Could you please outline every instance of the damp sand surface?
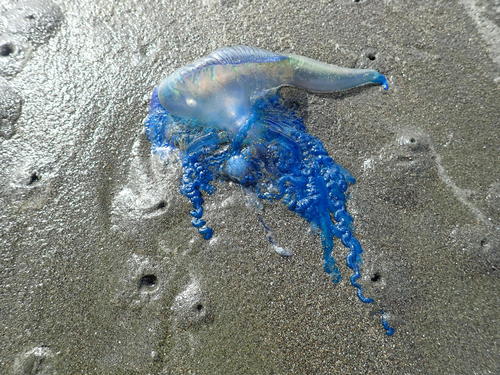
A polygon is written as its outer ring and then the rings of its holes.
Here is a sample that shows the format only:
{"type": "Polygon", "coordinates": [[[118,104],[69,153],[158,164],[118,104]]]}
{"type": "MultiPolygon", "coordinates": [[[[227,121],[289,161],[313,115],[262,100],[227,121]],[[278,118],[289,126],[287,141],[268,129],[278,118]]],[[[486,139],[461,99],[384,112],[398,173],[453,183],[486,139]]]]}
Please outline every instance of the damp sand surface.
{"type": "MultiPolygon", "coordinates": [[[[498,370],[498,270],[500,182],[498,172],[499,69],[489,26],[495,27],[489,6],[476,2],[319,1],[315,2],[222,0],[93,2],[9,1],[0,3],[0,336],[0,374],[17,374],[492,374],[498,370]],[[189,202],[179,194],[180,163],[174,153],[165,161],[151,155],[142,127],[152,89],[168,73],[222,46],[240,44],[300,55],[343,66],[379,70],[389,78],[391,90],[367,87],[339,94],[315,95],[288,88],[282,91],[286,103],[304,118],[309,131],[323,142],[331,156],[358,179],[350,191],[349,209],[355,219],[356,234],[364,248],[363,283],[366,295],[379,301],[377,307],[360,303],[348,281],[349,269],[342,263],[343,282],[334,286],[323,272],[320,240],[304,221],[278,203],[252,204],[237,184],[217,183],[218,191],[206,200],[206,220],[214,229],[214,238],[205,242],[190,225],[189,202]],[[384,335],[377,312],[381,307],[397,331],[391,338],[384,335]],[[261,219],[271,228],[274,243],[294,254],[286,258],[275,253],[261,219]]],[[[348,252],[338,243],[335,255],[340,264],[348,252]]]]}

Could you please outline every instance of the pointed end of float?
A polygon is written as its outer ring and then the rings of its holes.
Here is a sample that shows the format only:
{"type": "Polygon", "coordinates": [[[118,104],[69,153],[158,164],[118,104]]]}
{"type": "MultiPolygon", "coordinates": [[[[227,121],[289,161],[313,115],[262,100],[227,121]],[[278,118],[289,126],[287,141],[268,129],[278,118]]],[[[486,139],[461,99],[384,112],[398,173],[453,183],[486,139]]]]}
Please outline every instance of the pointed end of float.
{"type": "Polygon", "coordinates": [[[380,85],[385,90],[389,90],[389,83],[387,79],[383,74],[379,73],[378,73],[377,77],[373,80],[373,83],[380,85]]]}

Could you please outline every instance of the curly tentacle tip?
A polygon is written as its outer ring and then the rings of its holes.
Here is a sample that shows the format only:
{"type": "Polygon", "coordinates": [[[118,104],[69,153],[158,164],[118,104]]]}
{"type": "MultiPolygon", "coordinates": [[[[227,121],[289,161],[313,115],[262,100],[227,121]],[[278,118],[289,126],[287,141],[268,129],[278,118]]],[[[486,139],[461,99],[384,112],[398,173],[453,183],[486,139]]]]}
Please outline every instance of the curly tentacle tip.
{"type": "Polygon", "coordinates": [[[384,90],[388,90],[390,86],[389,87],[389,83],[387,79],[383,74],[380,73],[379,72],[373,82],[383,87],[384,90]]]}
{"type": "Polygon", "coordinates": [[[388,336],[392,336],[396,332],[395,328],[391,327],[391,326],[388,320],[387,320],[385,312],[382,310],[380,311],[381,319],[381,323],[385,331],[385,334],[388,336]]]}

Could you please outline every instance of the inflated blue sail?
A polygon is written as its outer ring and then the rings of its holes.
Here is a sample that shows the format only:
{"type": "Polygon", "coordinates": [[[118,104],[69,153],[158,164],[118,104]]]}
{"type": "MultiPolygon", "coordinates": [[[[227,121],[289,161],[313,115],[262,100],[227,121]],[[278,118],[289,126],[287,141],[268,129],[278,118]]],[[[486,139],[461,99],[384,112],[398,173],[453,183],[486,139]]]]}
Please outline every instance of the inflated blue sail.
{"type": "MultiPolygon", "coordinates": [[[[349,281],[356,288],[359,299],[366,303],[373,303],[372,299],[365,297],[359,283],[362,247],[353,234],[352,219],[346,208],[346,190],[356,180],[329,156],[320,140],[308,133],[302,119],[282,104],[278,88],[285,86],[292,86],[320,93],[339,91],[367,84],[377,84],[389,89],[385,75],[373,70],[343,68],[296,55],[279,54],[247,46],[222,48],[201,59],[178,70],[163,80],[153,92],[148,116],[145,122],[147,135],[155,150],[166,147],[173,147],[180,150],[183,169],[181,191],[192,203],[192,224],[206,240],[212,237],[212,230],[203,219],[203,193],[211,194],[215,191],[211,183],[216,179],[230,179],[252,190],[262,199],[278,200],[310,223],[321,235],[325,271],[336,284],[342,278],[333,256],[334,238],[338,238],[350,251],[346,259],[347,266],[353,271],[349,281]]],[[[382,323],[389,336],[395,331],[382,317],[382,323]]]]}

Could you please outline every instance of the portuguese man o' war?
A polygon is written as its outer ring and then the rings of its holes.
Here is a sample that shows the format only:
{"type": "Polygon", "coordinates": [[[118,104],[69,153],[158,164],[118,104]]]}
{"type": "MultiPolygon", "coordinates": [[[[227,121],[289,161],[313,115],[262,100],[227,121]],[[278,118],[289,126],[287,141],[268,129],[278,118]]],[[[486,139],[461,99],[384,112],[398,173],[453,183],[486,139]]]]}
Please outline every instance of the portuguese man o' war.
{"type": "MultiPolygon", "coordinates": [[[[335,284],[341,281],[341,274],[333,256],[334,238],[338,238],[349,250],[346,262],[352,273],[349,279],[362,303],[373,303],[373,299],[364,296],[362,287],[359,283],[362,247],[353,234],[352,224],[353,220],[346,207],[348,185],[355,183],[354,177],[330,157],[320,140],[308,133],[302,119],[282,103],[279,89],[284,86],[291,86],[317,93],[329,93],[369,84],[381,85],[385,90],[389,87],[386,76],[374,70],[345,68],[320,62],[303,56],[275,53],[253,47],[238,46],[221,48],[166,77],[153,91],[149,113],[145,121],[146,133],[152,144],[153,153],[172,148],[179,149],[183,170],[180,192],[192,203],[192,224],[205,239],[210,239],[213,232],[203,219],[203,193],[211,194],[216,190],[211,183],[217,179],[234,181],[251,190],[261,199],[278,200],[306,220],[320,233],[323,250],[324,269],[335,284]]],[[[384,318],[382,313],[382,325],[389,336],[395,331],[384,318]]]]}

